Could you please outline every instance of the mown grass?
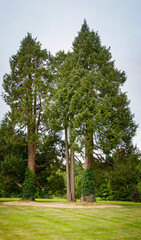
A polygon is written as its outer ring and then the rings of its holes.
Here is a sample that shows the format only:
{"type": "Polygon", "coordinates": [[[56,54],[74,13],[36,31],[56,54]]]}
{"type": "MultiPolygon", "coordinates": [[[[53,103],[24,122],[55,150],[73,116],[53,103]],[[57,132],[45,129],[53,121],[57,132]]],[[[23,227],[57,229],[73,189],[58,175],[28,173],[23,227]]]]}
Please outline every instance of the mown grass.
{"type": "MultiPolygon", "coordinates": [[[[2,201],[3,202],[8,200],[6,199],[1,199],[0,206],[0,240],[43,240],[47,239],[54,240],[65,240],[94,239],[98,240],[103,239],[107,240],[114,239],[128,239],[132,240],[141,239],[141,203],[135,204],[123,202],[118,203],[124,207],[118,208],[106,208],[102,209],[98,208],[90,209],[66,209],[37,207],[21,206],[3,205],[2,201]]],[[[113,204],[117,204],[117,202],[103,202],[104,203],[113,204]]],[[[59,201],[57,200],[53,199],[53,201],[59,201]]],[[[11,200],[17,200],[16,198],[11,200]]],[[[50,198],[49,201],[52,201],[50,198]]]]}

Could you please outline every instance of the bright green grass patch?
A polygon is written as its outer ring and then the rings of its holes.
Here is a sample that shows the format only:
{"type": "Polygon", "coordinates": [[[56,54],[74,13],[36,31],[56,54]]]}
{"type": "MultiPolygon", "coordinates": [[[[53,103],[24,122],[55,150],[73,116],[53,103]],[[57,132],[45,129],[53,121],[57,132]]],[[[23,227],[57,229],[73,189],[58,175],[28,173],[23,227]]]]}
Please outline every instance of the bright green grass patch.
{"type": "Polygon", "coordinates": [[[17,201],[21,199],[19,198],[0,198],[0,202],[6,202],[13,201],[17,201]]]}
{"type": "Polygon", "coordinates": [[[134,202],[120,201],[107,201],[97,200],[97,203],[110,204],[118,205],[125,206],[130,206],[128,205],[133,206],[140,206],[141,208],[141,202],[136,202],[138,203],[134,202]]]}
{"type": "MultiPolygon", "coordinates": [[[[141,206],[141,202],[139,203],[134,202],[120,201],[109,201],[101,200],[97,199],[97,203],[107,204],[111,204],[125,206],[131,206],[129,205],[133,206],[131,205],[136,206],[141,206]]],[[[55,198],[47,199],[36,199],[37,202],[67,202],[67,199],[65,198],[57,197],[53,197],[55,198]]],[[[19,198],[0,198],[0,202],[16,201],[22,200],[19,198]]],[[[77,203],[78,202],[81,200],[77,199],[77,203]]]]}
{"type": "MultiPolygon", "coordinates": [[[[12,240],[10,239],[19,240],[74,240],[78,240],[82,239],[86,240],[94,240],[92,239],[101,240],[107,240],[114,239],[121,240],[126,239],[132,240],[141,239],[141,205],[139,204],[129,205],[127,204],[120,208],[108,208],[100,209],[96,208],[92,209],[61,209],[40,207],[18,206],[12,206],[4,205],[1,201],[0,206],[0,240],[12,240]]],[[[49,199],[50,202],[53,199],[49,199]]],[[[104,202],[109,204],[110,202],[104,202]]]]}

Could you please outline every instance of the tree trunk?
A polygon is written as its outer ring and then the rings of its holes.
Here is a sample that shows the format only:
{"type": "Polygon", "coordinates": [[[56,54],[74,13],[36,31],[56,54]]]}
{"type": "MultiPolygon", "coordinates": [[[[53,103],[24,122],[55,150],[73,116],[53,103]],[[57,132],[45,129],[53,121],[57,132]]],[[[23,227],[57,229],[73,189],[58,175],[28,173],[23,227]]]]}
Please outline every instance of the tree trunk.
{"type": "Polygon", "coordinates": [[[35,164],[36,150],[36,144],[32,145],[28,144],[28,167],[31,171],[35,173],[35,164]]]}
{"type": "Polygon", "coordinates": [[[85,171],[83,176],[82,191],[81,199],[79,199],[83,202],[85,201],[90,202],[94,202],[96,201],[95,197],[94,184],[93,169],[92,171],[93,161],[93,133],[87,130],[86,132],[85,139],[85,171]]]}
{"type": "Polygon", "coordinates": [[[68,138],[68,131],[66,127],[65,129],[65,145],[66,159],[66,168],[67,182],[67,200],[70,201],[71,201],[71,195],[70,180],[70,174],[69,159],[69,153],[68,138]]]}
{"type": "Polygon", "coordinates": [[[71,166],[70,170],[71,180],[71,197],[72,199],[70,200],[75,201],[76,201],[75,194],[75,167],[74,152],[72,148],[71,151],[71,166]]]}
{"type": "Polygon", "coordinates": [[[90,132],[86,131],[86,136],[85,140],[86,138],[85,147],[85,169],[92,167],[93,163],[93,134],[90,132]]]}

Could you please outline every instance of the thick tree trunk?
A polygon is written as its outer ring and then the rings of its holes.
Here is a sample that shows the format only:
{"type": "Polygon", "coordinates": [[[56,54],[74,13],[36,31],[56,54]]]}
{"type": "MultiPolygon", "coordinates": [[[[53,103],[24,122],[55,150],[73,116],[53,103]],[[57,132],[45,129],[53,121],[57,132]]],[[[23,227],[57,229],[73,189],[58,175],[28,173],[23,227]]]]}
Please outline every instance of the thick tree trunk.
{"type": "Polygon", "coordinates": [[[72,148],[71,151],[71,166],[70,170],[71,180],[71,197],[72,199],[70,200],[75,201],[76,201],[75,194],[75,167],[74,152],[72,148]]]}
{"type": "Polygon", "coordinates": [[[69,129],[65,128],[65,146],[66,160],[66,168],[67,182],[67,200],[70,201],[71,201],[71,195],[70,180],[70,174],[69,159],[69,153],[68,138],[68,130],[69,129]]]}
{"type": "MultiPolygon", "coordinates": [[[[28,167],[34,174],[35,172],[35,165],[36,149],[36,139],[34,137],[37,132],[38,134],[37,123],[36,125],[36,120],[37,112],[36,114],[37,100],[37,96],[36,87],[35,90],[34,98],[32,100],[32,84],[29,89],[30,93],[29,93],[31,98],[29,102],[30,103],[29,108],[29,112],[28,127],[28,167]],[[32,102],[33,100],[33,104],[32,106],[32,102]]],[[[32,79],[32,77],[29,73],[29,79],[32,79]]]]}
{"type": "Polygon", "coordinates": [[[36,150],[36,144],[32,145],[28,144],[28,167],[31,171],[35,173],[35,164],[36,150]]]}
{"type": "Polygon", "coordinates": [[[36,182],[35,170],[35,166],[36,148],[36,144],[34,140],[33,139],[33,135],[35,132],[34,128],[30,129],[29,127],[28,129],[28,167],[25,174],[25,179],[23,185],[23,199],[34,200],[35,200],[36,182]]]}
{"type": "Polygon", "coordinates": [[[85,147],[85,169],[92,167],[93,163],[93,134],[90,132],[86,131],[86,136],[85,140],[86,138],[85,147]]]}
{"type": "Polygon", "coordinates": [[[83,177],[82,190],[82,195],[80,200],[83,202],[86,201],[90,202],[94,202],[96,201],[94,192],[94,186],[93,169],[92,171],[93,163],[93,133],[87,130],[86,132],[85,139],[85,172],[83,177]],[[89,177],[88,175],[89,172],[89,177]]]}

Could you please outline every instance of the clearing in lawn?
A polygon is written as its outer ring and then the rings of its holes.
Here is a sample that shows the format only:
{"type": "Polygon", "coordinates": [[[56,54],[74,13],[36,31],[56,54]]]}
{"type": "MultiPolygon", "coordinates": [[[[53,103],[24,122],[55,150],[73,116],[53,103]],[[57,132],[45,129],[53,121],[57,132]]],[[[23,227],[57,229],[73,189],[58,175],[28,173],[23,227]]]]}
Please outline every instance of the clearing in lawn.
{"type": "Polygon", "coordinates": [[[6,203],[7,199],[4,199],[0,204],[0,240],[12,240],[10,239],[19,240],[43,240],[47,239],[54,240],[65,240],[94,239],[98,240],[103,239],[109,240],[110,239],[128,239],[132,240],[141,239],[141,203],[127,203],[109,202],[82,204],[78,202],[76,203],[67,203],[60,200],[56,199],[57,202],[50,200],[46,201],[28,202],[19,201],[6,203]]]}
{"type": "Polygon", "coordinates": [[[50,202],[52,201],[44,202],[28,201],[11,201],[13,202],[8,201],[10,202],[6,202],[3,204],[7,205],[30,206],[38,207],[55,208],[71,208],[75,209],[82,208],[107,208],[112,207],[112,208],[114,207],[119,208],[123,206],[118,205],[105,204],[97,203],[90,203],[86,202],[82,203],[78,202],[50,202]]]}

